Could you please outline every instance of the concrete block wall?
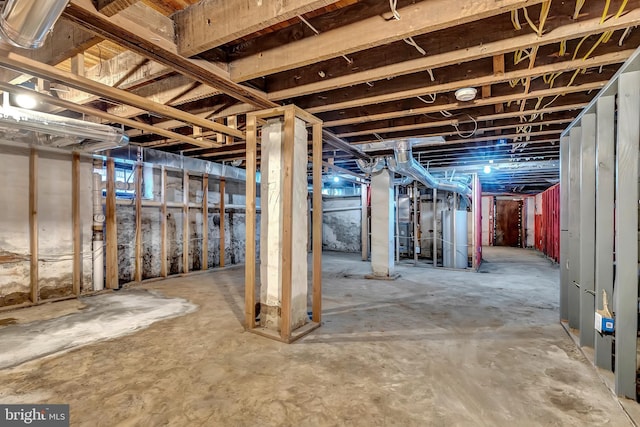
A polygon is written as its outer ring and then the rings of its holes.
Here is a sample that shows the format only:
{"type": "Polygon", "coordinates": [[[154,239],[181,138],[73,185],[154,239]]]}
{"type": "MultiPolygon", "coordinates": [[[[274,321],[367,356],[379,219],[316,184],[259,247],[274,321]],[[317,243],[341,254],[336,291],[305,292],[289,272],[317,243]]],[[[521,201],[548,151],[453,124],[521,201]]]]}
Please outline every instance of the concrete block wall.
{"type": "Polygon", "coordinates": [[[361,199],[358,195],[357,197],[327,197],[323,198],[323,249],[327,250],[358,253],[362,251],[361,230],[361,199]]]}
{"type": "MultiPolygon", "coordinates": [[[[208,195],[209,208],[205,218],[201,205],[203,200],[203,175],[189,175],[189,192],[188,201],[191,205],[188,210],[188,271],[196,271],[220,266],[220,213],[217,206],[220,202],[220,186],[218,177],[209,176],[208,195]],[[207,256],[206,266],[202,264],[203,238],[204,229],[208,233],[207,256]]],[[[244,263],[245,257],[245,182],[227,180],[225,191],[225,266],[244,263]]],[[[160,206],[142,206],[142,279],[161,277],[161,225],[162,215],[160,206]]],[[[123,284],[134,280],[135,264],[135,209],[133,205],[118,205],[116,209],[118,238],[119,282],[123,284]]],[[[179,274],[185,272],[183,254],[184,212],[182,207],[167,206],[167,275],[179,274]]],[[[167,169],[166,198],[168,203],[183,203],[183,171],[167,169]]],[[[153,201],[157,202],[161,201],[161,177],[160,168],[153,167],[153,201]]]]}

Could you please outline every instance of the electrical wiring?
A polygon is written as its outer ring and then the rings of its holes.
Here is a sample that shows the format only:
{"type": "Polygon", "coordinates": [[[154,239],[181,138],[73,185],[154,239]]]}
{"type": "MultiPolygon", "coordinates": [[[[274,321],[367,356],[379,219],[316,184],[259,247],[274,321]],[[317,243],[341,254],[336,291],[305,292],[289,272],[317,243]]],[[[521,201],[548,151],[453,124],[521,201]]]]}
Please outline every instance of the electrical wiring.
{"type": "Polygon", "coordinates": [[[435,79],[434,75],[433,70],[429,68],[429,69],[426,70],[429,75],[432,82],[436,80],[435,79]]]}
{"type": "Polygon", "coordinates": [[[528,15],[527,9],[525,6],[523,9],[524,16],[527,21],[534,32],[536,32],[538,36],[542,36],[543,31],[545,23],[549,13],[551,2],[551,0],[542,3],[538,26],[535,25],[528,15]]]}
{"type": "Polygon", "coordinates": [[[393,18],[397,20],[400,20],[400,16],[397,10],[397,0],[389,0],[389,2],[392,15],[393,13],[393,18]]]}
{"type": "Polygon", "coordinates": [[[415,47],[417,51],[423,55],[426,55],[426,51],[416,43],[412,37],[409,37],[402,40],[409,45],[415,47]]]}
{"type": "Polygon", "coordinates": [[[586,1],[587,0],[576,0],[576,6],[575,6],[573,18],[574,20],[578,18],[581,8],[583,7],[586,1]]]}
{"type": "Polygon", "coordinates": [[[618,43],[618,46],[622,46],[626,37],[630,34],[631,30],[631,27],[627,27],[621,36],[618,43]]]}
{"type": "Polygon", "coordinates": [[[522,28],[520,22],[519,23],[518,9],[516,9],[511,11],[511,20],[513,25],[516,30],[521,30],[522,28]]]}
{"type": "Polygon", "coordinates": [[[459,129],[457,124],[452,124],[452,125],[456,130],[457,134],[462,138],[466,139],[471,137],[474,136],[478,129],[478,125],[477,121],[473,117],[468,114],[465,114],[473,121],[474,125],[474,130],[467,134],[466,135],[461,133],[459,129]]]}
{"type": "Polygon", "coordinates": [[[433,104],[436,100],[437,94],[433,93],[435,94],[430,94],[424,95],[430,98],[430,100],[427,100],[421,97],[422,96],[417,96],[417,100],[418,99],[426,104],[433,104]]]}

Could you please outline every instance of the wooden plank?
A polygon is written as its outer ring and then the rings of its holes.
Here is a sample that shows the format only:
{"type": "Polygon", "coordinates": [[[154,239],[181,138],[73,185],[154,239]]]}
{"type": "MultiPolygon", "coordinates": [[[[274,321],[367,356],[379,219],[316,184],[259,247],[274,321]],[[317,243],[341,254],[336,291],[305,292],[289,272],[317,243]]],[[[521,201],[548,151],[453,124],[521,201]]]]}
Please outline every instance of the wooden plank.
{"type": "Polygon", "coordinates": [[[182,246],[183,254],[183,273],[188,273],[189,271],[189,225],[189,174],[185,169],[183,172],[183,203],[182,207],[183,221],[183,248],[182,246]]]}
{"type": "Polygon", "coordinates": [[[176,32],[179,53],[184,56],[190,57],[264,29],[336,2],[338,0],[295,0],[291,1],[273,0],[264,0],[257,2],[253,0],[242,0],[231,2],[224,0],[203,0],[176,13],[173,17],[176,24],[176,32]]]}
{"type": "MultiPolygon", "coordinates": [[[[371,135],[375,133],[389,133],[400,132],[410,130],[444,127],[474,122],[467,120],[459,120],[455,119],[451,120],[438,121],[391,127],[377,128],[338,134],[336,135],[340,137],[347,137],[367,135],[371,135]]],[[[564,118],[566,119],[546,120],[522,123],[523,122],[512,123],[500,126],[478,126],[476,132],[483,132],[496,130],[511,129],[523,126],[523,125],[542,126],[570,123],[574,118],[564,118]]],[[[451,132],[442,133],[446,135],[458,135],[454,128],[451,132]]],[[[433,136],[443,134],[435,132],[433,136]]],[[[476,119],[477,123],[482,120],[476,119]]]]}
{"type": "Polygon", "coordinates": [[[106,217],[105,221],[106,229],[105,237],[106,243],[106,273],[105,282],[108,289],[119,289],[118,256],[117,228],[116,213],[115,174],[115,164],[113,158],[107,158],[107,165],[106,205],[106,217]]]}
{"type": "Polygon", "coordinates": [[[221,177],[219,184],[220,202],[220,206],[219,210],[220,214],[220,223],[219,230],[220,236],[219,243],[220,267],[225,267],[226,245],[226,239],[225,216],[225,204],[226,182],[224,178],[225,177],[221,177]]]}
{"type": "Polygon", "coordinates": [[[161,277],[168,277],[167,260],[167,200],[166,195],[167,175],[167,171],[164,165],[161,165],[161,212],[160,225],[161,247],[161,277]]]}
{"type": "Polygon", "coordinates": [[[51,96],[39,93],[6,83],[0,81],[0,89],[10,91],[13,93],[23,93],[28,94],[43,102],[65,108],[66,109],[101,118],[113,123],[119,123],[150,133],[177,140],[203,148],[213,148],[221,146],[223,144],[216,144],[209,140],[205,141],[199,140],[188,136],[162,129],[161,127],[153,126],[137,121],[119,117],[97,109],[80,105],[51,96]]]}
{"type": "MultiPolygon", "coordinates": [[[[234,129],[237,129],[237,117],[235,116],[230,116],[226,118],[227,124],[226,122],[227,126],[234,129]]],[[[234,141],[233,137],[227,135],[226,140],[226,144],[232,144],[235,142],[234,141]]]]}
{"type": "Polygon", "coordinates": [[[80,296],[81,288],[82,258],[82,238],[80,210],[80,154],[74,152],[72,158],[72,216],[73,238],[73,274],[72,281],[73,293],[80,296]]]}
{"type": "MultiPolygon", "coordinates": [[[[494,77],[499,77],[504,76],[505,72],[505,63],[504,54],[493,55],[493,73],[494,77]]],[[[494,106],[495,113],[499,114],[504,112],[504,103],[499,103],[494,106]]],[[[536,69],[540,72],[542,70],[536,69]]],[[[543,71],[541,74],[545,74],[543,71]]],[[[517,79],[518,77],[513,78],[517,79]]]]}
{"type": "Polygon", "coordinates": [[[256,175],[257,139],[256,117],[251,114],[247,115],[246,141],[246,234],[245,279],[245,328],[252,329],[255,327],[255,302],[256,244],[256,175]]]}
{"type": "Polygon", "coordinates": [[[313,294],[312,303],[312,318],[313,322],[320,323],[322,318],[322,223],[323,219],[322,208],[322,125],[318,123],[313,125],[312,131],[313,157],[312,171],[313,177],[313,245],[312,255],[313,259],[312,274],[312,290],[313,294]]]}
{"type": "Polygon", "coordinates": [[[0,64],[15,71],[24,72],[37,77],[57,82],[120,103],[136,106],[145,110],[156,113],[164,117],[172,118],[213,130],[229,135],[243,138],[243,133],[239,131],[199,117],[166,105],[154,102],[144,97],[94,81],[85,77],[76,75],[30,59],[12,52],[8,52],[4,55],[0,55],[0,64]]]}
{"type": "Polygon", "coordinates": [[[292,329],[291,319],[292,281],[293,237],[293,187],[294,165],[293,161],[294,155],[294,146],[295,112],[292,108],[287,108],[284,113],[284,138],[282,150],[282,156],[283,190],[281,194],[282,206],[282,242],[281,265],[282,270],[281,277],[281,322],[280,326],[282,339],[287,340],[290,338],[292,329]]]}
{"type": "Polygon", "coordinates": [[[324,127],[331,127],[370,122],[372,121],[383,120],[438,112],[443,110],[452,111],[495,104],[502,102],[511,102],[516,101],[524,97],[528,99],[566,94],[568,93],[585,92],[593,90],[598,90],[604,86],[607,82],[601,81],[602,82],[586,83],[578,86],[562,87],[533,91],[526,95],[521,93],[494,97],[486,99],[478,99],[472,102],[466,103],[452,103],[437,105],[432,105],[420,108],[416,108],[382,113],[365,116],[358,116],[337,120],[324,122],[324,127]]]}
{"type": "Polygon", "coordinates": [[[139,1],[140,0],[92,0],[98,11],[106,16],[112,16],[139,1]]]}
{"type": "Polygon", "coordinates": [[[543,2],[539,0],[457,0],[454,8],[449,0],[431,0],[412,4],[399,10],[401,20],[387,19],[383,16],[375,16],[310,37],[236,60],[231,64],[231,80],[238,82],[244,81],[304,66],[318,62],[383,45],[418,35],[436,31],[497,15],[522,7],[543,2]]]}
{"type": "Polygon", "coordinates": [[[39,268],[38,259],[39,255],[38,248],[38,153],[33,147],[30,151],[29,162],[29,230],[30,252],[30,298],[32,303],[37,303],[39,298],[39,268]]]}
{"type": "MultiPolygon", "coordinates": [[[[586,60],[581,58],[537,66],[537,67],[503,72],[498,75],[491,73],[483,76],[437,84],[428,85],[418,88],[338,102],[308,108],[307,111],[311,113],[317,113],[393,101],[420,96],[446,93],[467,87],[474,87],[502,83],[529,77],[536,77],[551,73],[571,71],[581,68],[590,67],[596,67],[613,64],[624,63],[633,53],[634,49],[629,49],[591,57],[586,60]]],[[[332,83],[328,85],[328,79],[317,83],[269,93],[270,99],[277,100],[286,99],[339,88],[345,86],[336,86],[332,83]]],[[[364,83],[357,80],[334,82],[346,85],[364,83]]]]}
{"type": "Polygon", "coordinates": [[[139,283],[142,281],[142,272],[143,268],[142,263],[142,191],[143,169],[142,163],[138,162],[136,166],[135,175],[135,216],[136,220],[135,231],[135,263],[134,280],[139,283]]]}
{"type": "Polygon", "coordinates": [[[123,46],[151,60],[165,65],[195,80],[219,89],[238,100],[262,107],[269,108],[276,105],[268,100],[264,94],[256,90],[242,86],[231,81],[227,72],[204,60],[189,59],[177,53],[176,45],[168,40],[156,38],[148,29],[133,21],[119,15],[107,18],[97,12],[89,0],[72,0],[62,14],[65,18],[113,42],[123,46]]]}
{"type": "Polygon", "coordinates": [[[71,58],[71,72],[77,75],[84,76],[85,74],[85,60],[84,53],[78,53],[78,54],[72,57],[71,58]]]}
{"type": "Polygon", "coordinates": [[[201,270],[208,270],[208,225],[209,227],[208,218],[208,200],[209,178],[209,174],[203,174],[203,185],[202,208],[202,233],[201,270]]]}

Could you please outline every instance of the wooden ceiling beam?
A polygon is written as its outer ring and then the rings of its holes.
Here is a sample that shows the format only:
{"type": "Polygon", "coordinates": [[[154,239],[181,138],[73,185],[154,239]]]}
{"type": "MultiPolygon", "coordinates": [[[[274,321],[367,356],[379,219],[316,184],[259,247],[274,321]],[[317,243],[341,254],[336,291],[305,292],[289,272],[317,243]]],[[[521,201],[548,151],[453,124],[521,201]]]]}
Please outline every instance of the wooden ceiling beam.
{"type": "Polygon", "coordinates": [[[138,2],[140,0],[93,0],[94,5],[98,11],[106,16],[112,16],[121,11],[138,2]]]}
{"type": "Polygon", "coordinates": [[[143,123],[128,119],[117,117],[103,111],[77,104],[54,97],[15,86],[8,83],[0,82],[0,89],[8,91],[12,93],[26,93],[46,103],[53,105],[72,111],[74,111],[103,119],[113,123],[117,123],[136,128],[168,138],[175,139],[179,139],[183,142],[203,148],[213,148],[219,145],[211,141],[201,140],[196,139],[173,132],[157,128],[143,123]]]}
{"type": "Polygon", "coordinates": [[[505,73],[504,70],[497,74],[492,73],[485,76],[433,85],[413,89],[335,103],[331,103],[320,106],[307,108],[308,111],[314,114],[324,112],[351,108],[393,101],[420,96],[449,92],[466,87],[477,87],[534,77],[542,76],[546,74],[571,71],[581,68],[588,68],[621,63],[628,59],[635,50],[629,49],[592,57],[586,60],[580,59],[564,61],[505,73]]]}
{"type": "Polygon", "coordinates": [[[457,0],[453,8],[450,0],[430,0],[412,4],[397,11],[401,19],[387,19],[382,16],[376,16],[311,37],[292,42],[286,45],[233,61],[230,68],[232,81],[240,82],[296,68],[400,40],[501,14],[511,10],[543,2],[540,0],[457,0]]]}
{"type": "Polygon", "coordinates": [[[166,40],[155,38],[148,29],[118,14],[109,19],[98,12],[89,0],[72,0],[63,13],[64,17],[101,36],[133,51],[151,60],[165,65],[195,80],[218,89],[227,94],[241,101],[250,103],[265,108],[271,108],[277,105],[268,100],[264,94],[256,90],[232,82],[226,72],[206,61],[185,58],[177,52],[177,48],[175,44],[166,40]]]}
{"type": "Polygon", "coordinates": [[[288,1],[276,0],[238,0],[231,2],[227,0],[202,0],[174,14],[179,54],[189,57],[238,39],[253,33],[334,3],[339,0],[292,0],[288,1]]]}
{"type": "Polygon", "coordinates": [[[585,92],[593,90],[598,90],[606,84],[606,81],[598,81],[600,82],[586,83],[578,86],[560,87],[549,89],[533,91],[526,94],[521,93],[482,99],[478,99],[472,102],[458,103],[460,102],[437,105],[432,105],[421,108],[416,108],[407,110],[393,111],[365,116],[359,116],[337,120],[324,122],[324,126],[328,127],[332,127],[349,125],[416,115],[438,112],[445,110],[451,111],[488,105],[494,105],[497,103],[515,102],[523,98],[527,99],[560,95],[578,92],[585,92]]]}
{"type": "Polygon", "coordinates": [[[113,88],[75,74],[63,71],[51,66],[34,61],[11,52],[0,55],[0,65],[22,73],[27,73],[34,76],[63,84],[113,101],[138,107],[147,111],[153,112],[162,116],[179,120],[236,137],[244,138],[244,134],[238,130],[227,127],[214,122],[205,120],[186,112],[164,105],[153,102],[145,98],[120,89],[113,88]]]}
{"type": "MultiPolygon", "coordinates": [[[[473,120],[460,120],[454,119],[455,120],[432,121],[434,122],[421,123],[410,125],[396,126],[351,132],[341,133],[337,133],[337,137],[346,138],[355,136],[372,135],[375,133],[385,133],[385,134],[410,130],[440,128],[446,126],[450,126],[473,123],[473,120]]],[[[534,126],[570,123],[574,118],[569,118],[545,121],[523,122],[519,122],[502,126],[498,126],[478,127],[477,132],[482,132],[506,129],[529,125],[534,126]]],[[[443,133],[442,135],[455,134],[455,129],[447,133],[443,133]]],[[[467,129],[460,131],[466,133],[467,129]]],[[[437,131],[434,135],[440,135],[437,131]]],[[[479,118],[476,122],[481,122],[479,118]]]]}
{"type": "MultiPolygon", "coordinates": [[[[269,99],[276,100],[291,98],[313,93],[323,92],[343,87],[375,81],[403,75],[416,73],[471,61],[496,55],[505,54],[534,46],[546,45],[566,40],[572,40],[588,35],[601,33],[605,31],[621,29],[637,25],[640,20],[640,8],[628,11],[617,19],[610,19],[600,24],[600,17],[565,25],[552,30],[540,36],[534,33],[526,34],[480,45],[438,54],[430,55],[415,59],[346,75],[269,93],[269,99]]],[[[231,68],[233,73],[233,62],[231,68]]]]}

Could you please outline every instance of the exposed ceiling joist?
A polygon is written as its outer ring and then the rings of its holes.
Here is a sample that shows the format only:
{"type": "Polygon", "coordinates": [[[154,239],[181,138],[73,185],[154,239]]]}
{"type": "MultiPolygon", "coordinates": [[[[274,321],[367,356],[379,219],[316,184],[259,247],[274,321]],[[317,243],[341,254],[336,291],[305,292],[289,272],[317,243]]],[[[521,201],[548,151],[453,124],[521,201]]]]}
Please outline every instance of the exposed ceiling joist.
{"type": "MultiPolygon", "coordinates": [[[[622,29],[637,25],[640,20],[640,8],[629,11],[617,19],[610,19],[601,24],[600,17],[562,26],[540,36],[532,33],[522,35],[458,50],[426,56],[416,59],[397,63],[320,81],[285,90],[270,93],[269,98],[275,100],[298,96],[330,90],[351,85],[369,82],[410,74],[457,64],[501,54],[506,54],[517,50],[575,39],[588,35],[601,33],[605,31],[622,29]]],[[[232,62],[232,74],[234,65],[232,62]]]]}
{"type": "Polygon", "coordinates": [[[113,88],[83,77],[75,75],[21,56],[11,52],[0,55],[0,65],[22,73],[27,73],[37,77],[64,84],[79,90],[85,91],[110,100],[129,105],[133,105],[158,114],[162,116],[179,120],[239,138],[244,138],[244,134],[239,131],[217,123],[205,120],[191,114],[175,108],[153,102],[145,98],[120,89],[113,88]]]}
{"type": "Polygon", "coordinates": [[[413,4],[398,11],[400,19],[386,19],[382,16],[376,16],[308,38],[293,42],[289,44],[234,61],[231,65],[231,77],[234,81],[239,82],[300,67],[317,62],[329,59],[426,33],[504,13],[514,9],[539,3],[544,0],[457,0],[453,8],[450,0],[431,0],[413,4]]]}
{"type": "Polygon", "coordinates": [[[203,0],[190,6],[174,15],[179,53],[185,57],[189,57],[248,35],[295,17],[326,6],[336,2],[338,0],[292,0],[284,2],[280,0],[264,0],[257,2],[253,0],[237,0],[232,2],[225,0],[203,0]]]}
{"type": "Polygon", "coordinates": [[[113,123],[117,123],[136,128],[163,136],[167,138],[178,139],[186,143],[205,148],[213,148],[220,145],[210,141],[200,140],[169,131],[159,129],[143,123],[128,119],[117,117],[103,111],[81,105],[29,90],[17,87],[8,83],[0,82],[0,89],[16,93],[26,93],[44,102],[63,108],[103,119],[113,123]]]}

